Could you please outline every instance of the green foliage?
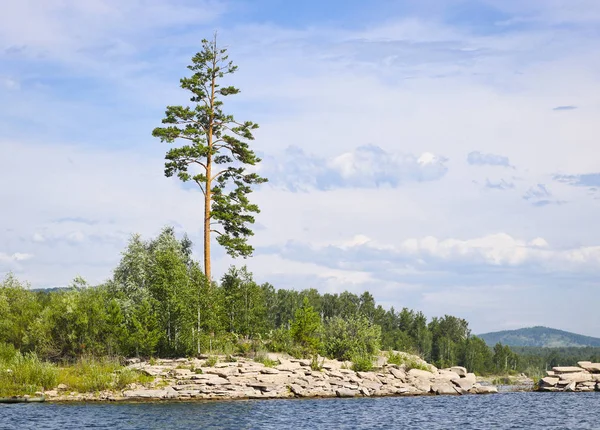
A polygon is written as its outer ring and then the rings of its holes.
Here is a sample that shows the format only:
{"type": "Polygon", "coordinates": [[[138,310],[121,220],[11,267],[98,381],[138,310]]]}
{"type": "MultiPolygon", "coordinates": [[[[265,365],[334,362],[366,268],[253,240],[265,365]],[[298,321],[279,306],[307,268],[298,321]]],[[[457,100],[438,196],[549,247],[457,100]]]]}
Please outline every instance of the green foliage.
{"type": "Polygon", "coordinates": [[[322,371],[324,362],[324,358],[319,361],[319,357],[318,354],[313,354],[311,358],[311,362],[310,364],[311,370],[316,371],[322,371]]]}
{"type": "Polygon", "coordinates": [[[217,364],[218,360],[218,357],[213,355],[214,356],[209,356],[205,361],[204,365],[207,367],[213,367],[217,364]]]}
{"type": "Polygon", "coordinates": [[[278,363],[279,362],[270,359],[267,355],[263,353],[259,353],[254,357],[254,361],[262,364],[266,367],[275,367],[278,363]]]}
{"type": "Polygon", "coordinates": [[[430,367],[426,364],[417,359],[413,356],[408,355],[403,353],[395,353],[392,351],[388,351],[388,364],[395,364],[400,366],[404,366],[405,370],[408,371],[412,369],[416,369],[428,371],[431,371],[430,367]]]}
{"type": "Polygon", "coordinates": [[[290,334],[294,342],[304,349],[306,356],[312,355],[321,349],[321,338],[323,328],[319,314],[315,312],[313,308],[309,303],[309,299],[305,296],[302,307],[296,310],[290,329],[290,334]]]}
{"type": "Polygon", "coordinates": [[[327,356],[341,360],[350,360],[354,357],[366,356],[371,357],[378,353],[380,347],[381,331],[380,327],[369,322],[365,316],[359,315],[354,315],[345,319],[341,317],[337,316],[330,319],[325,326],[325,334],[324,349],[327,356]]]}
{"type": "MultiPolygon", "coordinates": [[[[222,86],[221,81],[236,71],[238,67],[228,60],[227,50],[217,46],[216,34],[212,41],[202,40],[202,50],[194,56],[188,68],[193,74],[180,80],[181,88],[189,92],[191,106],[167,106],[162,123],[166,126],[154,128],[152,135],[169,144],[182,139],[186,144],[171,149],[166,153],[165,174],[168,178],[175,175],[184,182],[194,181],[205,196],[205,236],[216,231],[218,243],[233,257],[251,255],[253,248],[248,243],[248,239],[253,233],[249,226],[254,223],[254,214],[259,212],[258,206],[251,203],[248,198],[252,186],[267,181],[257,174],[248,172],[244,166],[257,164],[260,160],[250,148],[248,142],[254,139],[253,132],[259,126],[251,121],[238,122],[223,110],[223,98],[240,92],[234,86],[222,86]],[[221,230],[215,230],[214,224],[220,225],[221,230]]],[[[210,267],[205,267],[206,273],[210,279],[210,267]]],[[[209,261],[211,255],[204,255],[209,261]]],[[[205,253],[209,253],[209,249],[205,248],[205,253]]]]}
{"type": "Polygon", "coordinates": [[[31,395],[40,390],[49,389],[56,386],[58,372],[56,366],[46,362],[42,362],[35,353],[28,353],[24,355],[17,351],[10,345],[0,343],[0,397],[4,396],[21,395],[27,394],[31,395]]]}
{"type": "Polygon", "coordinates": [[[362,371],[364,372],[373,370],[373,357],[369,355],[360,354],[352,357],[352,370],[357,371],[362,371]]]}

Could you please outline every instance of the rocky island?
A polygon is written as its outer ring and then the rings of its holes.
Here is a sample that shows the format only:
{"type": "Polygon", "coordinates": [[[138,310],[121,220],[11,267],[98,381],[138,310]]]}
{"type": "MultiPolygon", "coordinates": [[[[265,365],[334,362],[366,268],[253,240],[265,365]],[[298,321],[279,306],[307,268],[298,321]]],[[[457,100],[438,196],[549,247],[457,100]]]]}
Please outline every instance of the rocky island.
{"type": "Polygon", "coordinates": [[[553,367],[551,371],[547,371],[547,376],[540,380],[538,386],[538,391],[553,392],[561,391],[570,392],[583,392],[600,391],[600,363],[594,363],[587,361],[579,361],[577,366],[563,366],[553,367]]]}
{"type": "Polygon", "coordinates": [[[210,362],[214,357],[169,360],[162,359],[151,362],[130,359],[127,367],[154,377],[154,381],[148,384],[131,384],[120,392],[80,393],[72,392],[64,385],[43,393],[47,401],[90,401],[219,399],[223,400],[240,399],[265,399],[307,397],[319,398],[334,397],[439,395],[484,394],[497,392],[496,387],[478,383],[475,375],[467,372],[464,367],[454,367],[446,369],[438,369],[416,357],[405,354],[412,360],[419,360],[419,368],[388,363],[385,357],[380,356],[375,370],[365,372],[351,370],[352,363],[325,359],[319,361],[319,370],[314,370],[314,363],[307,359],[297,359],[281,354],[268,354],[269,366],[248,358],[219,356],[217,362],[210,362]]]}

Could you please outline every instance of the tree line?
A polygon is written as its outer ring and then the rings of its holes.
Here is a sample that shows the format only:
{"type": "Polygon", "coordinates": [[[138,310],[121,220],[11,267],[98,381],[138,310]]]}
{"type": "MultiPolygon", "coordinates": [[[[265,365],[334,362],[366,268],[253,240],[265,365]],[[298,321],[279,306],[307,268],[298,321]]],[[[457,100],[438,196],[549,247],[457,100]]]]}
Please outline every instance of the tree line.
{"type": "Polygon", "coordinates": [[[277,289],[269,283],[258,284],[246,267],[231,267],[218,282],[208,282],[198,262],[192,259],[192,242],[185,236],[178,240],[172,228],[166,228],[155,238],[146,241],[138,235],[132,236],[111,279],[99,286],[91,286],[77,277],[69,288],[32,291],[10,274],[0,285],[0,342],[10,344],[23,352],[33,352],[48,360],[75,359],[84,355],[113,356],[169,357],[221,353],[247,353],[258,350],[281,351],[297,356],[310,356],[318,353],[345,360],[371,359],[379,350],[396,350],[414,353],[439,367],[462,365],[479,374],[516,372],[552,364],[535,359],[538,355],[517,354],[508,347],[499,344],[490,349],[482,339],[472,335],[466,320],[448,315],[428,319],[423,313],[404,308],[399,311],[379,306],[371,293],[354,294],[346,291],[339,294],[322,294],[314,288],[299,290],[277,289]]]}

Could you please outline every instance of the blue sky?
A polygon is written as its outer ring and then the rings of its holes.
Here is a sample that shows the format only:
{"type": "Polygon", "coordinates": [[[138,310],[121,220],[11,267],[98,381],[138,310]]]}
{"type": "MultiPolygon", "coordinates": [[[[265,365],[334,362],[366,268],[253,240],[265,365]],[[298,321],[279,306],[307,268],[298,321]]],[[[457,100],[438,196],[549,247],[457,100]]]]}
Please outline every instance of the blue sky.
{"type": "MultiPolygon", "coordinates": [[[[199,192],[162,176],[165,146],[151,137],[151,130],[160,123],[165,105],[186,102],[177,84],[201,40],[216,31],[240,69],[233,81],[243,92],[226,106],[239,118],[261,124],[254,146],[264,159],[259,170],[271,180],[253,195],[262,209],[253,240],[257,255],[245,262],[258,279],[285,288],[315,287],[324,292],[369,290],[386,306],[418,308],[430,316],[454,314],[468,319],[475,333],[543,324],[594,336],[600,334],[600,317],[595,306],[600,298],[600,159],[597,140],[600,130],[600,3],[595,0],[460,0],[287,2],[280,0],[229,1],[97,0],[8,0],[0,17],[0,199],[0,276],[10,270],[36,287],[66,285],[78,274],[95,284],[109,277],[131,232],[153,237],[164,225],[173,225],[199,243],[201,209],[199,192]]],[[[214,265],[218,277],[233,262],[217,249],[214,265]]]]}

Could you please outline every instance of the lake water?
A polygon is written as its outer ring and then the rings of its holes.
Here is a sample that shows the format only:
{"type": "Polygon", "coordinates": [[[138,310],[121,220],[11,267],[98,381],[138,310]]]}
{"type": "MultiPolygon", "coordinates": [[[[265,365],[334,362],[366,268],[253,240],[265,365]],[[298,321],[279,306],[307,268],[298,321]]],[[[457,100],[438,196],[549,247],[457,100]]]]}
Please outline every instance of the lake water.
{"type": "Polygon", "coordinates": [[[115,429],[286,429],[488,429],[600,429],[600,393],[505,393],[496,395],[460,396],[336,399],[238,401],[218,402],[152,403],[22,404],[8,405],[0,404],[0,429],[115,429]]]}

